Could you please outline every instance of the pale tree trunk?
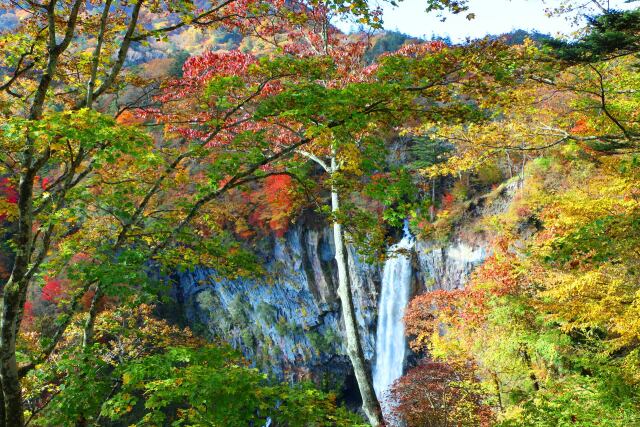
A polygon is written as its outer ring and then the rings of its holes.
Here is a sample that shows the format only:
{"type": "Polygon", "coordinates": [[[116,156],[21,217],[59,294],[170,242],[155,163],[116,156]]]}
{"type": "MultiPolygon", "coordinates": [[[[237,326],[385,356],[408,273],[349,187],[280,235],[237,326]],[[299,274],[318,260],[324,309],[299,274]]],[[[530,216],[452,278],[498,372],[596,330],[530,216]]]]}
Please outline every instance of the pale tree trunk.
{"type": "Polygon", "coordinates": [[[518,185],[521,189],[523,187],[525,176],[526,156],[523,151],[522,156],[521,166],[520,168],[519,181],[518,185]]]}
{"type": "MultiPolygon", "coordinates": [[[[362,407],[371,425],[375,427],[384,425],[380,406],[374,391],[371,374],[366,362],[360,339],[352,293],[348,274],[344,238],[344,232],[342,226],[338,221],[334,220],[333,227],[335,250],[335,258],[338,269],[338,279],[339,283],[338,290],[345,327],[345,333],[347,348],[347,353],[353,367],[362,400],[362,407]]],[[[339,197],[337,188],[332,184],[331,194],[332,212],[337,213],[339,209],[339,197]]],[[[336,171],[335,157],[332,157],[331,171],[336,171]]]]}
{"type": "Polygon", "coordinates": [[[519,178],[518,187],[522,188],[524,184],[525,174],[525,169],[527,158],[527,157],[525,149],[525,144],[523,141],[520,146],[521,150],[520,152],[522,157],[521,162],[519,174],[519,178]]]}
{"type": "Polygon", "coordinates": [[[429,210],[430,212],[430,221],[434,223],[435,215],[435,205],[436,199],[435,201],[436,191],[436,183],[435,178],[431,178],[431,205],[429,210]]]}
{"type": "Polygon", "coordinates": [[[509,177],[510,179],[513,178],[514,174],[513,173],[513,165],[508,149],[506,152],[506,157],[509,170],[509,177]]]}

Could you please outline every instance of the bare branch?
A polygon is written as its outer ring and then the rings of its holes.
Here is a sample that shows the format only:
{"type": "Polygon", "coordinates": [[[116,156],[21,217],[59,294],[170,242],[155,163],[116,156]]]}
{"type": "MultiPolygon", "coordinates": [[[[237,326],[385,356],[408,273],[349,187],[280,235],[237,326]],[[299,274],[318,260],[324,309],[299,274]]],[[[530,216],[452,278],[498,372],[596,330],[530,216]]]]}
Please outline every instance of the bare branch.
{"type": "Polygon", "coordinates": [[[198,24],[203,25],[208,24],[228,18],[228,16],[220,17],[213,20],[204,22],[203,19],[208,17],[217,12],[226,6],[237,0],[227,0],[215,7],[194,17],[190,22],[183,20],[175,24],[137,35],[131,38],[132,41],[140,41],[156,35],[173,31],[182,27],[188,24],[198,24]]]}

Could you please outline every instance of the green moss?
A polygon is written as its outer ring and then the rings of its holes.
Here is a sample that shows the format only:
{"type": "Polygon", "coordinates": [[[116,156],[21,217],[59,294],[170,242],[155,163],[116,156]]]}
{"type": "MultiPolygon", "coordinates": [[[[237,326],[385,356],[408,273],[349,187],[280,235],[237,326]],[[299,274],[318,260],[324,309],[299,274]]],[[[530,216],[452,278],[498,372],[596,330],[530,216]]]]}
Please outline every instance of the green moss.
{"type": "Polygon", "coordinates": [[[272,305],[265,302],[260,302],[257,307],[258,317],[267,325],[275,323],[277,316],[277,309],[272,305]]]}
{"type": "Polygon", "coordinates": [[[249,314],[252,308],[245,295],[238,294],[232,301],[229,305],[228,310],[232,321],[235,326],[240,326],[247,325],[250,319],[249,314]]]}
{"type": "Polygon", "coordinates": [[[249,348],[254,348],[255,344],[255,339],[253,331],[249,328],[243,328],[240,335],[244,345],[249,348]]]}

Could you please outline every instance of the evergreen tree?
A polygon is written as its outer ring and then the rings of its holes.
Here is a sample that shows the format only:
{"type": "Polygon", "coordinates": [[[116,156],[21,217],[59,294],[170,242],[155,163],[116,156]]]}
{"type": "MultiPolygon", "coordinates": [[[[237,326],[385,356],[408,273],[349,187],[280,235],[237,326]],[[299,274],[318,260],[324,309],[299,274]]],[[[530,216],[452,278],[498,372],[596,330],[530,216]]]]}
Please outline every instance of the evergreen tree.
{"type": "Polygon", "coordinates": [[[569,42],[562,40],[554,39],[546,41],[545,44],[552,49],[552,54],[559,59],[572,63],[594,63],[614,58],[638,53],[640,49],[640,8],[630,11],[609,11],[601,15],[587,18],[589,31],[586,35],[577,41],[569,42]]]}

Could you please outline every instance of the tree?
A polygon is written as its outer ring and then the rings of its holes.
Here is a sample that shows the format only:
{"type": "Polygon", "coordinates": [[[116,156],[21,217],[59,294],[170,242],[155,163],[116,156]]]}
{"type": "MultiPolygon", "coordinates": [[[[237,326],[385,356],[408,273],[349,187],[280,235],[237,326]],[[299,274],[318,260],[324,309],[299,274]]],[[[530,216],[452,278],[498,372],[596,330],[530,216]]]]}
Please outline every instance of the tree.
{"type": "MultiPolygon", "coordinates": [[[[595,8],[600,14],[588,18],[583,37],[573,42],[547,39],[540,48],[530,40],[512,50],[511,57],[513,61],[509,79],[505,74],[490,83],[494,85],[493,94],[502,93],[497,97],[491,95],[475,98],[471,101],[487,114],[490,120],[468,126],[465,122],[449,126],[433,123],[424,124],[421,133],[450,142],[456,147],[456,154],[445,164],[430,170],[448,173],[473,169],[492,157],[509,155],[509,163],[516,163],[514,157],[520,157],[520,174],[527,160],[549,148],[570,142],[575,142],[591,149],[612,154],[631,152],[637,149],[638,142],[636,125],[632,117],[636,101],[634,93],[627,88],[629,79],[635,78],[634,55],[637,50],[637,28],[638,11],[613,11],[593,0],[582,6],[595,8]]],[[[566,1],[555,13],[571,13],[582,7],[566,1]]]]}
{"type": "MultiPolygon", "coordinates": [[[[79,340],[71,340],[54,356],[55,364],[48,364],[38,372],[34,371],[24,380],[30,420],[41,425],[92,425],[111,421],[131,425],[146,425],[170,422],[201,424],[209,423],[239,425],[265,422],[269,417],[276,425],[324,425],[331,423],[342,426],[361,425],[361,420],[337,405],[334,394],[320,392],[310,384],[287,385],[277,382],[253,368],[235,351],[226,346],[211,344],[193,336],[190,331],[154,318],[152,306],[140,302],[139,296],[122,304],[108,307],[97,318],[97,341],[83,357],[77,357],[79,340]]],[[[72,328],[71,336],[82,335],[80,328],[72,328]]]]}
{"type": "MultiPolygon", "coordinates": [[[[330,194],[330,207],[339,283],[338,294],[340,298],[349,358],[354,369],[363,402],[363,408],[373,426],[382,423],[380,408],[373,389],[369,370],[361,347],[348,268],[345,226],[350,228],[350,239],[357,242],[358,216],[345,196],[353,191],[355,182],[361,181],[364,173],[381,172],[373,168],[367,171],[365,158],[380,148],[377,144],[381,135],[410,118],[436,117],[457,120],[474,117],[475,112],[463,103],[455,102],[454,91],[442,88],[448,84],[455,86],[476,64],[459,62],[463,54],[462,50],[449,50],[441,41],[408,46],[397,52],[380,58],[380,63],[366,68],[363,61],[364,41],[350,41],[328,25],[327,11],[319,10],[310,15],[311,24],[292,31],[291,41],[284,43],[283,49],[303,58],[323,56],[330,57],[338,72],[325,79],[317,89],[323,96],[312,101],[297,92],[296,97],[283,92],[282,96],[296,114],[285,116],[296,121],[287,125],[288,129],[296,129],[300,135],[308,134],[312,129],[322,126],[323,130],[317,139],[296,149],[295,154],[316,164],[327,174],[330,194]],[[337,106],[350,106],[350,111],[358,111],[358,116],[342,121],[340,126],[330,126],[337,121],[336,112],[344,114],[337,106]],[[440,108],[420,108],[420,102],[431,103],[447,100],[440,108]],[[364,103],[362,110],[352,105],[357,104],[364,103]],[[313,111],[307,112],[307,105],[313,105],[313,111]]],[[[406,209],[399,214],[389,214],[398,200],[390,200],[389,193],[378,195],[388,209],[383,218],[396,227],[410,214],[406,209]]],[[[499,57],[501,48],[491,45],[471,47],[477,56],[477,49],[499,57]]],[[[376,234],[369,229],[369,237],[376,234]]],[[[372,240],[365,240],[370,247],[372,240]]]]}
{"type": "Polygon", "coordinates": [[[571,63],[595,63],[621,56],[635,54],[640,48],[638,33],[640,26],[640,10],[623,11],[607,10],[606,13],[588,17],[588,33],[581,39],[571,42],[554,39],[547,40],[545,44],[553,49],[551,54],[559,59],[571,63]]]}
{"type": "Polygon", "coordinates": [[[400,422],[405,422],[408,427],[441,427],[453,425],[460,426],[490,426],[494,420],[491,407],[484,402],[484,393],[475,375],[474,369],[463,364],[453,366],[443,362],[423,360],[393,384],[389,398],[393,416],[400,422]]]}
{"type": "Polygon", "coordinates": [[[575,147],[553,152],[529,165],[525,185],[507,213],[492,218],[493,254],[472,276],[465,289],[427,293],[414,299],[406,311],[406,329],[412,338],[412,346],[448,363],[475,362],[489,399],[493,395],[499,403],[496,409],[507,425],[577,422],[598,419],[603,425],[617,425],[637,422],[638,412],[631,402],[637,397],[637,330],[631,320],[636,302],[636,290],[627,285],[634,282],[637,253],[628,248],[637,245],[637,233],[631,224],[637,222],[637,202],[632,189],[637,178],[630,178],[638,170],[621,165],[636,164],[635,156],[624,158],[586,153],[575,147]],[[561,404],[568,401],[581,403],[573,405],[561,404]]]}
{"type": "MultiPolygon", "coordinates": [[[[241,144],[248,144],[242,154],[253,153],[257,156],[263,156],[278,147],[286,147],[279,152],[287,152],[291,155],[325,137],[334,128],[347,128],[358,125],[359,115],[373,114],[376,110],[371,105],[371,96],[364,99],[351,98],[354,91],[364,95],[365,88],[355,83],[348,88],[336,88],[316,85],[318,79],[331,80],[334,72],[333,67],[342,65],[329,56],[319,55],[292,55],[271,61],[259,60],[251,55],[238,52],[224,54],[206,54],[187,63],[185,77],[178,85],[189,88],[187,92],[170,95],[180,102],[199,96],[203,89],[209,96],[209,105],[215,106],[198,112],[200,119],[188,127],[178,127],[176,131],[193,138],[202,138],[212,141],[210,124],[230,119],[218,110],[230,101],[230,97],[243,97],[249,101],[242,103],[242,115],[238,127],[230,130],[242,136],[241,144]],[[218,69],[220,55],[235,57],[234,67],[218,69]],[[329,115],[328,120],[312,125],[317,113],[329,115]],[[231,81],[236,92],[225,89],[217,91],[217,86],[231,81]]],[[[376,401],[363,357],[354,316],[354,310],[350,289],[344,284],[347,279],[346,262],[342,238],[336,237],[336,248],[340,282],[340,296],[347,314],[346,318],[349,340],[349,353],[355,365],[360,384],[369,384],[369,388],[364,390],[365,411],[375,425],[380,424],[376,401]],[[350,334],[355,334],[355,342],[350,334]]],[[[285,164],[272,163],[264,175],[290,173],[295,170],[285,164]]],[[[235,134],[220,134],[221,138],[234,138],[235,134]]],[[[336,223],[337,231],[336,236],[343,235],[340,226],[336,223]]],[[[177,121],[175,117],[166,118],[161,115],[162,120],[177,121]]],[[[296,45],[284,47],[295,52],[296,45]]],[[[193,116],[193,111],[185,111],[185,116],[193,116]]],[[[229,153],[219,153],[221,157],[229,153]]]]}
{"type": "MultiPolygon", "coordinates": [[[[410,167],[416,169],[426,169],[445,161],[449,152],[452,150],[452,146],[443,141],[417,137],[414,145],[411,149],[416,159],[410,167]]],[[[429,213],[431,222],[433,222],[435,218],[436,194],[436,182],[441,177],[432,176],[430,180],[431,204],[429,213]]]]}
{"type": "Polygon", "coordinates": [[[629,248],[637,246],[637,149],[635,112],[638,106],[633,82],[637,79],[636,58],[629,54],[634,47],[630,39],[618,45],[606,43],[622,35],[605,35],[607,25],[616,33],[616,20],[633,22],[634,12],[624,18],[616,13],[593,20],[583,39],[571,44],[558,42],[540,50],[529,43],[512,51],[517,78],[491,82],[507,89],[504,97],[474,100],[483,110],[491,112],[489,120],[468,124],[428,124],[431,134],[450,142],[456,149],[446,163],[430,168],[434,174],[473,170],[486,159],[506,153],[522,153],[521,187],[507,212],[488,219],[483,223],[491,237],[492,255],[472,276],[465,289],[427,293],[413,300],[406,313],[406,327],[415,349],[429,352],[432,357],[450,363],[475,362],[488,399],[492,394],[499,403],[495,409],[503,425],[587,424],[596,418],[603,425],[637,424],[638,412],[633,403],[638,394],[637,330],[631,320],[636,302],[636,292],[637,252],[629,248]]]}
{"type": "MultiPolygon", "coordinates": [[[[131,127],[122,126],[93,110],[106,112],[115,104],[115,115],[148,101],[155,86],[139,92],[132,102],[120,105],[119,94],[137,92],[136,85],[146,85],[126,67],[126,59],[133,46],[191,26],[204,27],[249,28],[249,23],[278,14],[283,7],[298,8],[298,4],[285,6],[279,3],[225,1],[200,11],[192,1],[162,2],[139,1],[129,7],[108,1],[97,7],[78,0],[68,1],[53,0],[42,4],[29,1],[13,0],[2,6],[29,12],[16,28],[2,34],[0,44],[8,49],[0,60],[5,74],[0,85],[3,120],[1,160],[2,174],[7,176],[18,195],[15,206],[9,209],[15,217],[16,229],[12,237],[15,252],[10,275],[4,286],[0,327],[0,374],[3,401],[1,418],[4,425],[20,426],[24,423],[19,379],[54,351],[82,297],[89,288],[94,288],[94,301],[98,301],[101,294],[123,289],[118,284],[133,272],[131,266],[141,267],[145,256],[128,245],[143,236],[141,224],[150,225],[158,214],[165,216],[152,231],[163,235],[165,243],[151,251],[157,254],[177,238],[184,236],[185,226],[191,222],[202,207],[272,160],[266,157],[242,170],[230,184],[217,187],[189,199],[187,206],[181,205],[183,217],[170,216],[174,210],[163,210],[161,199],[176,188],[166,182],[182,169],[182,162],[195,153],[169,144],[159,147],[131,127]],[[39,275],[44,264],[52,267],[55,276],[66,273],[69,250],[75,247],[90,252],[89,260],[74,266],[77,286],[51,340],[23,366],[17,366],[16,345],[29,286],[39,275]],[[113,174],[113,165],[126,169],[124,181],[99,181],[113,174]],[[50,182],[42,192],[34,186],[37,175],[50,182]],[[89,204],[102,215],[83,215],[89,204]],[[163,227],[170,217],[177,223],[171,231],[163,227]],[[48,258],[53,248],[59,250],[57,260],[48,258]],[[104,196],[91,204],[91,194],[104,196]],[[144,179],[151,169],[155,172],[150,181],[144,179]],[[166,20],[157,27],[157,16],[166,20]],[[69,224],[61,227],[60,220],[69,224]]],[[[352,11],[368,23],[372,16],[365,2],[354,2],[352,11]]],[[[95,312],[90,309],[85,328],[87,346],[92,340],[95,312]]],[[[342,2],[330,2],[330,7],[346,11],[342,2]]],[[[170,257],[171,251],[164,251],[165,257],[170,257]]]]}

